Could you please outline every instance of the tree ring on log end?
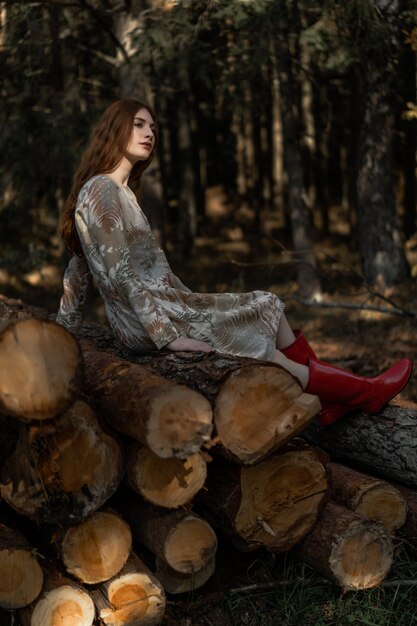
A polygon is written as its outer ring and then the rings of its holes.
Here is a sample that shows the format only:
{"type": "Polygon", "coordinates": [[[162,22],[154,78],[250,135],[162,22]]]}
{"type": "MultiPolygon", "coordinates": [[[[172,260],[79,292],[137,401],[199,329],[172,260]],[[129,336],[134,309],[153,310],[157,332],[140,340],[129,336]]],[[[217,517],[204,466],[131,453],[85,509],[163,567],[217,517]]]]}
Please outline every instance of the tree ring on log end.
{"type": "Polygon", "coordinates": [[[0,370],[2,374],[0,381],[0,405],[3,412],[17,416],[21,419],[32,419],[43,420],[53,418],[68,408],[80,387],[82,379],[82,358],[80,349],[76,340],[65,328],[53,322],[31,318],[10,324],[0,335],[0,370]]]}
{"type": "Polygon", "coordinates": [[[162,458],[173,457],[185,458],[198,451],[203,443],[210,439],[213,419],[211,406],[208,400],[199,393],[183,385],[174,385],[161,392],[153,399],[150,409],[150,415],[147,427],[148,431],[147,443],[150,449],[162,458]]]}
{"type": "Polygon", "coordinates": [[[84,583],[91,584],[102,582],[108,580],[119,572],[126,562],[130,553],[132,544],[132,538],[129,525],[117,515],[109,512],[99,511],[94,514],[83,523],[68,529],[63,540],[62,549],[63,561],[68,572],[75,576],[84,583]]]}
{"type": "Polygon", "coordinates": [[[272,457],[254,467],[243,467],[241,471],[241,500],[239,510],[235,519],[235,527],[237,532],[249,545],[260,544],[276,551],[288,550],[301,540],[311,529],[317,518],[320,506],[324,500],[328,485],[326,470],[313,450],[292,450],[272,457]]]}
{"type": "Polygon", "coordinates": [[[352,509],[357,513],[365,517],[374,521],[381,522],[389,531],[394,531],[402,527],[405,523],[407,515],[407,504],[405,499],[399,491],[393,486],[387,483],[381,481],[363,487],[358,493],[352,502],[352,509]]]}
{"type": "Polygon", "coordinates": [[[35,556],[29,550],[12,548],[0,550],[0,607],[7,609],[15,609],[24,607],[34,601],[40,593],[43,585],[43,572],[35,556]]]}
{"type": "Polygon", "coordinates": [[[207,567],[214,556],[217,546],[217,537],[210,525],[204,520],[193,515],[189,515],[176,524],[175,528],[170,532],[165,542],[165,550],[164,552],[167,563],[172,569],[183,574],[190,575],[207,567]]]}
{"type": "Polygon", "coordinates": [[[161,619],[165,609],[165,602],[161,592],[161,588],[154,583],[147,574],[141,573],[130,573],[119,577],[115,580],[111,582],[108,588],[108,598],[113,608],[111,609],[103,609],[100,613],[100,618],[107,624],[113,624],[116,626],[129,623],[141,623],[140,619],[145,623],[155,623],[151,620],[160,615],[161,619]]]}
{"type": "Polygon", "coordinates": [[[162,459],[148,448],[142,446],[139,450],[133,445],[129,453],[129,458],[127,475],[130,486],[148,501],[154,504],[168,508],[176,508],[183,505],[192,500],[195,494],[203,487],[207,474],[207,468],[206,463],[200,453],[196,453],[185,459],[171,458],[162,459]]]}
{"type": "Polygon", "coordinates": [[[393,545],[391,539],[382,525],[361,519],[353,521],[346,530],[334,540],[329,560],[330,566],[337,582],[346,590],[359,590],[372,588],[380,583],[386,576],[392,564],[393,558],[393,545]]]}
{"type": "Polygon", "coordinates": [[[317,397],[303,392],[299,384],[288,372],[277,366],[262,365],[243,367],[231,374],[226,380],[216,398],[214,414],[215,425],[222,444],[232,455],[242,462],[248,464],[258,461],[274,449],[284,444],[307,425],[320,410],[321,406],[317,397]]]}
{"type": "Polygon", "coordinates": [[[88,594],[83,590],[65,584],[45,593],[37,603],[33,612],[31,620],[32,626],[69,626],[89,626],[94,622],[95,610],[94,603],[88,594]]]}

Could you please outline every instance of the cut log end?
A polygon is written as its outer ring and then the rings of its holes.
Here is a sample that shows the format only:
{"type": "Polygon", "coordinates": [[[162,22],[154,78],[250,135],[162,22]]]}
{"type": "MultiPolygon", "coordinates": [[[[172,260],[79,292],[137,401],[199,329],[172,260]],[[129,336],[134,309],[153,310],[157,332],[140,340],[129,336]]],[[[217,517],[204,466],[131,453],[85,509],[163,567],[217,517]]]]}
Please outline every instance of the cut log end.
{"type": "Polygon", "coordinates": [[[84,583],[91,584],[102,582],[107,580],[119,572],[128,559],[131,550],[132,540],[131,532],[128,524],[117,515],[110,512],[99,511],[93,515],[83,523],[67,530],[62,545],[62,558],[68,572],[75,576],[84,583]]]}
{"type": "Polygon", "coordinates": [[[31,551],[27,549],[12,549],[2,549],[0,552],[0,607],[7,609],[16,609],[24,607],[34,601],[40,593],[43,585],[43,573],[37,559],[31,551]]]}
{"type": "Polygon", "coordinates": [[[232,455],[245,464],[255,463],[266,456],[271,451],[283,445],[306,426],[320,410],[321,406],[318,397],[303,392],[300,386],[289,373],[278,367],[261,365],[260,366],[243,367],[230,375],[222,387],[216,399],[214,418],[218,434],[223,445],[232,455]]]}
{"type": "Polygon", "coordinates": [[[213,559],[217,548],[217,539],[215,534],[209,524],[202,519],[192,515],[190,515],[181,520],[169,535],[165,544],[165,557],[168,565],[177,572],[188,575],[198,572],[206,568],[213,559]]]}
{"type": "Polygon", "coordinates": [[[144,624],[158,624],[162,618],[165,608],[165,598],[162,590],[147,574],[141,573],[132,573],[121,577],[112,582],[108,589],[108,598],[112,608],[106,607],[100,611],[100,619],[108,626],[124,626],[144,624]]]}
{"type": "Polygon", "coordinates": [[[353,509],[362,516],[372,520],[381,522],[385,527],[392,532],[402,527],[406,521],[407,513],[407,504],[405,499],[399,491],[394,487],[386,483],[377,482],[376,484],[370,486],[359,493],[354,503],[353,509]]]}
{"type": "Polygon", "coordinates": [[[185,458],[197,452],[205,441],[210,439],[212,428],[212,412],[211,405],[205,397],[183,385],[168,386],[165,392],[159,394],[154,398],[150,411],[150,417],[147,428],[148,432],[147,445],[158,456],[163,458],[172,457],[185,458]]]}
{"type": "Polygon", "coordinates": [[[133,445],[129,452],[129,459],[127,469],[127,477],[130,487],[151,503],[168,508],[176,508],[183,505],[192,500],[195,494],[203,487],[207,474],[206,463],[200,453],[196,453],[184,460],[172,458],[162,459],[153,453],[150,449],[133,445]]]}
{"type": "Polygon", "coordinates": [[[393,554],[392,545],[383,528],[371,522],[358,522],[354,521],[334,542],[329,561],[330,566],[336,580],[345,590],[360,590],[372,588],[380,583],[386,576],[392,564],[393,554]]]}
{"type": "Polygon", "coordinates": [[[174,594],[186,593],[202,587],[209,579],[213,574],[215,570],[215,558],[212,558],[203,570],[190,575],[184,575],[177,572],[171,568],[163,561],[159,557],[156,560],[156,574],[167,593],[174,594]]]}
{"type": "Polygon", "coordinates": [[[65,328],[52,322],[31,318],[10,325],[0,333],[0,370],[2,374],[0,382],[0,406],[4,413],[17,416],[21,419],[32,419],[43,420],[53,418],[69,407],[80,388],[82,380],[82,359],[80,349],[76,340],[65,328]]]}
{"type": "Polygon", "coordinates": [[[91,626],[94,620],[95,614],[94,603],[85,591],[71,586],[60,586],[44,594],[36,605],[31,618],[31,626],[91,626]]]}
{"type": "Polygon", "coordinates": [[[242,468],[241,477],[241,488],[242,496],[239,510],[236,516],[235,525],[238,534],[251,545],[258,544],[264,545],[275,551],[288,550],[299,541],[311,528],[316,520],[328,486],[326,471],[314,452],[310,450],[293,450],[268,459],[255,467],[242,468]]]}

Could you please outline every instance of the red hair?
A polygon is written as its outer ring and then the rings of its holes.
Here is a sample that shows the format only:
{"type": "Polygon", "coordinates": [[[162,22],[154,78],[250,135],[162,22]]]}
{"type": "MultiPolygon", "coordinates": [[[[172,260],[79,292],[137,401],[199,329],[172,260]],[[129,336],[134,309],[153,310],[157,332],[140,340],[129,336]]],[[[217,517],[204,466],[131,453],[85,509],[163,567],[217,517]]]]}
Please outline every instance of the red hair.
{"type": "MultiPolygon", "coordinates": [[[[82,250],[75,224],[75,211],[78,195],[83,185],[94,175],[110,173],[115,170],[123,156],[130,139],[134,123],[134,118],[139,109],[146,109],[152,117],[155,124],[155,139],[157,139],[156,123],[154,114],[148,105],[132,99],[121,99],[109,105],[93,129],[90,142],[82,156],[80,164],[74,175],[71,190],[59,222],[59,232],[67,247],[74,254],[82,257],[82,250]]],[[[143,172],[149,165],[153,157],[155,147],[146,161],[139,161],[133,166],[129,179],[129,184],[137,185],[143,172]]]]}

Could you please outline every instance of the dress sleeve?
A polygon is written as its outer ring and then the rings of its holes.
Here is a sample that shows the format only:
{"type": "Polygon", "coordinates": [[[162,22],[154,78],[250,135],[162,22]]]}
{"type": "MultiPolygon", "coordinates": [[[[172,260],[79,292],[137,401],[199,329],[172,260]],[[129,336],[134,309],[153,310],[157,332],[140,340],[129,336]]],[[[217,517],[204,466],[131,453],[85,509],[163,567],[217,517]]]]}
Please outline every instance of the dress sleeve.
{"type": "Polygon", "coordinates": [[[83,308],[89,282],[89,272],[87,263],[84,257],[79,257],[75,255],[71,259],[64,274],[63,283],[63,294],[60,301],[60,307],[55,320],[60,324],[70,330],[76,331],[79,327],[82,321],[83,313],[83,308]]]}
{"type": "Polygon", "coordinates": [[[139,321],[155,345],[159,349],[179,336],[180,334],[168,316],[144,283],[140,279],[133,265],[127,238],[122,205],[118,190],[112,181],[107,182],[91,189],[84,201],[80,210],[76,211],[76,224],[82,241],[89,241],[91,245],[86,245],[84,249],[89,265],[94,264],[95,273],[104,273],[103,281],[107,283],[114,295],[123,301],[128,302],[139,321]]]}

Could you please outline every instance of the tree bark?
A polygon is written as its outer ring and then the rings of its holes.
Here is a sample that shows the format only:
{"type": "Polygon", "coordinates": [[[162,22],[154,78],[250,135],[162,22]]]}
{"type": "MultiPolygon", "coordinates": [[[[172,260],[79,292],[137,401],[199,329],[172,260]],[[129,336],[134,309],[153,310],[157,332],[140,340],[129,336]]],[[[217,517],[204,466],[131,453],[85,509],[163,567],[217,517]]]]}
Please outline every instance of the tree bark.
{"type": "Polygon", "coordinates": [[[103,416],[114,429],[131,437],[150,448],[154,453],[163,458],[170,457],[185,458],[198,451],[201,445],[210,438],[212,427],[212,412],[209,402],[200,394],[185,386],[166,380],[148,368],[122,360],[112,354],[97,350],[92,344],[81,341],[85,365],[85,387],[88,394],[94,398],[103,416]]]}
{"type": "Polygon", "coordinates": [[[392,564],[393,558],[393,545],[389,535],[381,524],[366,520],[348,509],[328,501],[322,511],[319,519],[312,530],[296,548],[295,553],[303,560],[327,577],[336,581],[345,591],[352,590],[368,589],[376,586],[385,578],[392,564]]]}
{"type": "Polygon", "coordinates": [[[282,452],[270,457],[254,467],[240,467],[217,460],[209,465],[207,488],[197,496],[198,510],[215,527],[219,527],[235,541],[239,546],[249,550],[265,545],[270,551],[280,552],[288,550],[301,540],[311,529],[315,522],[326,497],[328,484],[326,471],[316,452],[311,449],[295,449],[282,452]]]}
{"type": "MultiPolygon", "coordinates": [[[[179,353],[160,351],[144,355],[136,354],[117,343],[103,327],[90,324],[80,328],[80,335],[92,340],[97,347],[106,346],[123,358],[152,368],[165,378],[184,384],[202,394],[211,402],[219,441],[228,454],[237,461],[247,464],[255,463],[283,445],[307,426],[320,410],[318,397],[304,393],[293,377],[279,366],[257,360],[214,353],[179,353]]],[[[82,343],[88,378],[90,371],[97,375],[97,363],[91,369],[82,343]]],[[[138,427],[126,433],[138,439],[138,427]]],[[[98,385],[97,389],[103,396],[103,388],[98,385]]],[[[120,401],[114,405],[113,413],[119,405],[120,401]]],[[[106,391],[106,402],[110,392],[106,391]]]]}
{"type": "Polygon", "coordinates": [[[206,462],[200,453],[196,453],[185,459],[168,458],[163,460],[149,449],[133,442],[129,445],[126,469],[126,480],[129,486],[146,500],[156,505],[168,508],[177,508],[190,502],[197,492],[203,487],[207,474],[206,462]]]}
{"type": "Polygon", "coordinates": [[[393,406],[388,406],[377,415],[372,415],[361,413],[346,416],[330,427],[322,427],[317,423],[313,423],[303,432],[303,436],[309,443],[319,446],[328,452],[333,460],[357,467],[365,472],[417,489],[417,443],[415,435],[417,420],[417,411],[393,406]]]}
{"type": "Polygon", "coordinates": [[[162,560],[158,558],[156,560],[156,574],[167,593],[174,594],[186,593],[202,587],[215,572],[215,560],[214,558],[207,564],[205,568],[192,575],[181,574],[172,569],[162,560]]]}
{"type": "Polygon", "coordinates": [[[121,482],[123,471],[122,455],[119,446],[114,439],[102,431],[92,410],[87,404],[81,401],[76,401],[73,406],[58,419],[51,423],[34,426],[21,425],[19,441],[14,453],[5,463],[0,474],[0,492],[5,501],[18,512],[31,518],[38,522],[72,524],[80,522],[100,507],[114,492],[121,482]]]}
{"type": "MultiPolygon", "coordinates": [[[[397,51],[398,41],[396,3],[389,3],[386,14],[382,15],[386,7],[385,1],[381,6],[379,19],[385,22],[382,30],[384,39],[380,44],[381,52],[374,61],[370,53],[361,67],[363,83],[363,114],[358,141],[357,198],[357,214],[359,230],[359,243],[365,277],[368,282],[381,288],[389,287],[409,275],[409,268],[402,244],[395,199],[393,147],[395,132],[394,108],[396,67],[394,61],[394,55],[397,51]],[[389,33],[391,40],[389,45],[386,39],[389,33]]],[[[363,37],[369,37],[364,32],[363,37]]]]}
{"type": "Polygon", "coordinates": [[[53,322],[33,318],[19,321],[3,320],[0,332],[0,411],[23,420],[44,420],[53,418],[67,409],[81,390],[82,378],[82,359],[79,347],[73,336],[63,327],[53,322]]]}
{"type": "Polygon", "coordinates": [[[388,482],[382,481],[337,463],[330,463],[326,466],[330,473],[331,497],[333,501],[351,510],[368,519],[381,522],[388,531],[394,532],[403,526],[406,520],[407,510],[407,504],[405,498],[401,495],[400,491],[388,482]]]}

